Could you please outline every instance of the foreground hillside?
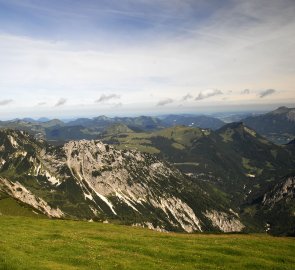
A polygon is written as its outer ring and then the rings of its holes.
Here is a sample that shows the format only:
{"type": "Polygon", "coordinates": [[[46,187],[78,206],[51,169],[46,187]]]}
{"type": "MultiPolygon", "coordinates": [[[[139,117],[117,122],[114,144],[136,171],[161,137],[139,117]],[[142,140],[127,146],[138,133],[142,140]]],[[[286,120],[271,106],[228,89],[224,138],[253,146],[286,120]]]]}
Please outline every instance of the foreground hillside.
{"type": "Polygon", "coordinates": [[[0,248],[0,269],[31,269],[105,269],[228,269],[293,269],[295,261],[294,255],[295,249],[294,239],[288,238],[276,238],[265,235],[243,235],[235,234],[223,235],[199,234],[193,235],[155,232],[146,229],[107,224],[71,221],[40,219],[0,216],[0,231],[5,233],[1,233],[0,248]]]}

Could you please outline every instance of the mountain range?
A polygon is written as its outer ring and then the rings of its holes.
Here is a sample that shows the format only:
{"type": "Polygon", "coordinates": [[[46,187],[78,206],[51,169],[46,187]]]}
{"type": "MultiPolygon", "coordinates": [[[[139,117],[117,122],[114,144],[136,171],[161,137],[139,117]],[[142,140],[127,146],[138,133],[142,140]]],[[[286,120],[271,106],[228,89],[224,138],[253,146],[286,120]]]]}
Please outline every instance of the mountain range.
{"type": "Polygon", "coordinates": [[[37,120],[29,118],[19,119],[7,121],[0,121],[0,128],[8,128],[22,130],[29,132],[39,139],[44,139],[55,144],[62,144],[67,141],[71,140],[88,139],[95,139],[110,126],[117,124],[121,124],[126,126],[133,131],[138,132],[146,132],[158,130],[180,124],[197,127],[215,129],[219,128],[224,125],[224,122],[216,118],[201,115],[197,116],[191,115],[169,115],[161,117],[140,116],[138,117],[115,117],[113,118],[104,116],[100,116],[92,118],[79,118],[75,120],[67,122],[64,122],[58,119],[54,119],[46,121],[48,119],[44,118],[37,120]]]}
{"type": "Polygon", "coordinates": [[[50,217],[110,221],[119,222],[136,226],[146,226],[160,230],[187,231],[185,232],[216,230],[225,231],[240,231],[244,226],[236,213],[221,203],[217,203],[218,193],[209,195],[199,186],[175,168],[151,155],[129,150],[121,151],[99,141],[71,141],[62,146],[54,147],[37,141],[26,133],[18,131],[6,130],[0,133],[1,160],[0,181],[0,191],[28,205],[50,217]]]}
{"type": "MultiPolygon", "coordinates": [[[[111,126],[119,124],[125,125],[134,132],[149,132],[156,131],[170,127],[182,125],[190,127],[198,127],[204,129],[216,130],[227,124],[219,119],[224,119],[227,114],[221,113],[218,119],[218,114],[214,114],[214,117],[206,115],[198,115],[184,114],[178,115],[174,114],[155,117],[148,116],[130,117],[114,117],[100,116],[92,118],[80,118],[65,122],[58,119],[49,119],[44,117],[36,120],[29,118],[18,119],[7,121],[0,121],[0,128],[8,128],[24,130],[34,135],[38,139],[42,138],[54,144],[62,144],[67,141],[71,140],[88,139],[97,139],[99,135],[111,126]]],[[[281,107],[273,111],[265,114],[258,114],[244,113],[230,113],[227,122],[236,121],[245,123],[245,125],[251,128],[274,143],[285,144],[294,139],[295,135],[295,108],[281,107]]]]}
{"type": "MultiPolygon", "coordinates": [[[[284,118],[283,115],[292,115],[292,110],[283,107],[264,115],[247,118],[242,122],[225,124],[215,119],[198,116],[194,119],[189,115],[172,115],[160,117],[110,118],[103,116],[91,119],[78,119],[68,124],[56,119],[44,122],[29,122],[18,120],[1,122],[0,139],[0,213],[2,203],[9,198],[18,209],[26,208],[31,214],[39,216],[45,215],[54,218],[79,219],[121,223],[136,226],[144,226],[163,231],[221,231],[225,232],[238,231],[267,231],[273,234],[294,235],[295,222],[294,201],[295,153],[294,140],[286,144],[276,144],[245,123],[249,120],[263,121],[271,116],[284,118]],[[208,123],[197,128],[197,118],[208,123]]],[[[289,119],[287,130],[292,134],[293,122],[289,119]]]]}

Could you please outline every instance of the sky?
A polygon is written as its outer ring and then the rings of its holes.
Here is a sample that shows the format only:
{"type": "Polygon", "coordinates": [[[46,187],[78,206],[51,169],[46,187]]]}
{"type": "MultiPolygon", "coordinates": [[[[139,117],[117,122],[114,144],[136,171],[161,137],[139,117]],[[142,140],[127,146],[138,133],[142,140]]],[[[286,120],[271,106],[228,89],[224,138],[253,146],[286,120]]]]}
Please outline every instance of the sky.
{"type": "Polygon", "coordinates": [[[217,111],[272,109],[277,106],[286,105],[295,107],[295,4],[294,0],[98,0],[0,0],[0,119],[31,117],[69,117],[107,115],[127,115],[177,113],[197,113],[217,111]]]}

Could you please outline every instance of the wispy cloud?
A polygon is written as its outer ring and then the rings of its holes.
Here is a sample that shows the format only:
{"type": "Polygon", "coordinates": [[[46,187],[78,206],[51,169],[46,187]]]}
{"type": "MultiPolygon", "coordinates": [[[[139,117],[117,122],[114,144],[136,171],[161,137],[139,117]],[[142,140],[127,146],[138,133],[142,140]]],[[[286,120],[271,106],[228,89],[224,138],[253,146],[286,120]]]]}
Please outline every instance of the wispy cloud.
{"type": "Polygon", "coordinates": [[[0,106],[3,106],[11,103],[14,101],[11,99],[7,99],[5,100],[1,100],[0,102],[0,106]]]}
{"type": "Polygon", "coordinates": [[[262,98],[263,98],[270,95],[274,94],[276,91],[277,90],[271,89],[267,89],[265,90],[260,92],[259,97],[262,98]]]}
{"type": "Polygon", "coordinates": [[[182,97],[182,101],[186,101],[191,99],[194,97],[190,94],[186,94],[186,95],[182,97]]]}
{"type": "Polygon", "coordinates": [[[250,94],[250,90],[249,89],[245,89],[241,91],[241,94],[250,94]]]}
{"type": "Polygon", "coordinates": [[[217,95],[221,95],[224,93],[220,90],[216,89],[210,89],[202,91],[201,91],[197,97],[196,96],[195,100],[201,100],[206,99],[217,95]]]}
{"type": "Polygon", "coordinates": [[[64,98],[60,98],[62,99],[59,99],[57,103],[56,102],[55,107],[63,106],[67,101],[68,100],[64,98]]]}
{"type": "Polygon", "coordinates": [[[99,103],[103,103],[107,102],[111,100],[118,99],[120,99],[120,95],[114,94],[110,94],[108,95],[102,94],[99,99],[98,99],[94,102],[99,103]]]}
{"type": "Polygon", "coordinates": [[[174,100],[170,98],[168,98],[166,99],[160,100],[157,104],[157,106],[165,106],[166,105],[174,102],[174,100]]]}
{"type": "Polygon", "coordinates": [[[106,104],[105,110],[122,101],[124,110],[140,110],[148,112],[164,97],[172,98],[175,102],[166,106],[167,110],[183,102],[185,108],[191,107],[190,101],[197,97],[200,106],[232,106],[232,104],[249,104],[258,100],[262,104],[278,97],[282,103],[294,102],[294,61],[295,9],[294,0],[228,1],[180,0],[74,1],[51,1],[15,0],[0,0],[1,4],[8,8],[0,10],[0,68],[1,80],[0,91],[2,100],[10,98],[14,100],[9,111],[2,105],[2,115],[11,113],[19,115],[30,107],[31,113],[49,112],[60,97],[71,98],[74,114],[79,110],[98,110],[97,104],[106,104]],[[259,99],[260,91],[269,87],[264,83],[271,77],[271,87],[275,89],[285,89],[271,96],[263,95],[259,99]],[[223,90],[224,95],[213,98],[217,93],[207,93],[201,90],[216,87],[223,90]],[[112,92],[120,95],[121,99],[108,99],[112,92]],[[50,106],[35,105],[40,101],[46,101],[50,106]],[[242,95],[240,91],[248,87],[252,90],[242,95]],[[230,102],[224,101],[221,98],[231,95],[230,102]],[[80,102],[89,104],[89,106],[79,107],[80,102]],[[155,93],[154,97],[147,96],[151,90],[155,93]],[[230,95],[227,89],[233,90],[230,95]],[[155,99],[158,93],[162,95],[155,99]]]}

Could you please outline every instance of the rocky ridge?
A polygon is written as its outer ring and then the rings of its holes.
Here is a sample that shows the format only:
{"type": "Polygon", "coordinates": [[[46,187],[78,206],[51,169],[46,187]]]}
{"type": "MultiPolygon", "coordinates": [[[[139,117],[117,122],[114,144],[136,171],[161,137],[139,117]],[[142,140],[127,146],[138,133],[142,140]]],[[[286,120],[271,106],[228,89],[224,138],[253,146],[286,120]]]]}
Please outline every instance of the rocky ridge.
{"type": "Polygon", "coordinates": [[[28,204],[51,217],[60,218],[72,218],[92,220],[117,220],[126,224],[140,225],[163,230],[183,231],[187,232],[215,230],[220,231],[242,231],[243,226],[238,217],[208,194],[175,168],[151,155],[131,150],[119,151],[108,145],[96,140],[71,141],[60,147],[52,147],[43,142],[37,141],[24,132],[5,130],[0,132],[0,189],[16,199],[28,204]]]}

